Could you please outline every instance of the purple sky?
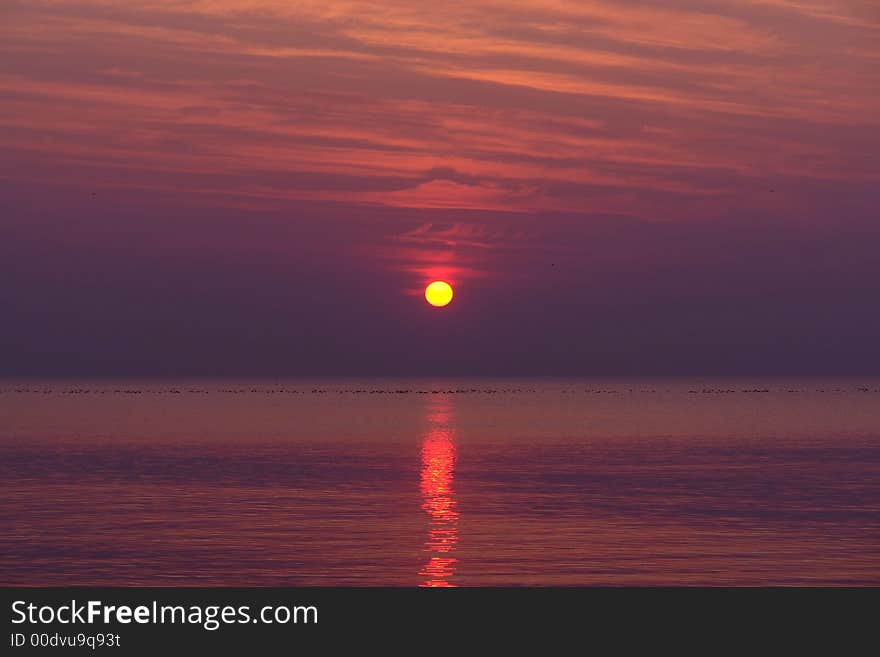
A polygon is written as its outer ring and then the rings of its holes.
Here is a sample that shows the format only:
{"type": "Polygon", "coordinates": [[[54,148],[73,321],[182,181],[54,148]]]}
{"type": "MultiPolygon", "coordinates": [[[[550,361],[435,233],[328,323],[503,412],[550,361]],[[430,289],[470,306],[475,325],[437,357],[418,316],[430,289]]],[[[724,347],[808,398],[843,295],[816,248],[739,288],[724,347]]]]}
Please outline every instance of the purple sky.
{"type": "Polygon", "coordinates": [[[0,8],[0,375],[663,374],[878,374],[880,368],[880,8],[874,0],[669,0],[391,1],[147,0],[140,2],[11,0],[0,8]],[[452,281],[456,299],[444,310],[428,307],[420,292],[433,277],[452,281]]]}

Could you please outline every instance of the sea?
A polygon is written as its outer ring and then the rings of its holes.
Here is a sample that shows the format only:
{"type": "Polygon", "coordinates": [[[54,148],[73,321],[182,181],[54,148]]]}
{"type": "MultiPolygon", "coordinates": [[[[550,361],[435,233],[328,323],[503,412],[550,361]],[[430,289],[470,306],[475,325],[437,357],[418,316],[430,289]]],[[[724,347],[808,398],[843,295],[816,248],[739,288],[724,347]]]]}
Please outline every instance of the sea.
{"type": "Polygon", "coordinates": [[[0,380],[0,585],[304,586],[880,585],[880,379],[825,378],[501,379],[161,380],[0,380]]]}

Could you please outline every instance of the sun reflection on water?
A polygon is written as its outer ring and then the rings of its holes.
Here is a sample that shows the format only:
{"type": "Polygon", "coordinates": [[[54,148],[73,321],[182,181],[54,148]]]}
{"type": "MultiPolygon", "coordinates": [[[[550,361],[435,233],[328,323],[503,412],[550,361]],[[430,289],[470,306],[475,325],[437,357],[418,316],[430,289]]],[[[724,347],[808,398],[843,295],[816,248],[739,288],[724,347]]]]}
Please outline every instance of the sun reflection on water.
{"type": "Polygon", "coordinates": [[[424,578],[421,587],[443,587],[456,586],[451,582],[457,560],[454,554],[457,541],[457,523],[459,515],[452,486],[454,477],[455,447],[451,425],[451,410],[449,400],[443,397],[433,400],[428,412],[429,429],[422,444],[421,489],[423,500],[422,507],[430,517],[430,524],[423,550],[431,556],[418,574],[424,578]]]}

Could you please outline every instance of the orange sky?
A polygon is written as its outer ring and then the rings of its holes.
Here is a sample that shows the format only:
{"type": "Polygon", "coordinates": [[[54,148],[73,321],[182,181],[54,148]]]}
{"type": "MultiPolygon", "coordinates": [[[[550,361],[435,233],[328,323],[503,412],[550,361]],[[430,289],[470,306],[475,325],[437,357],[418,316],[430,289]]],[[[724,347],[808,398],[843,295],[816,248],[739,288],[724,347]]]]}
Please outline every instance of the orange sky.
{"type": "Polygon", "coordinates": [[[418,207],[615,212],[662,220],[702,216],[738,206],[798,205],[797,186],[821,182],[877,183],[875,156],[880,112],[878,49],[880,6],[869,0],[675,1],[671,2],[511,1],[422,2],[417,0],[280,2],[266,0],[144,1],[135,4],[96,0],[61,2],[26,1],[3,3],[0,88],[7,178],[166,190],[185,195],[223,194],[248,202],[298,198],[418,207]],[[767,187],[780,186],[785,198],[767,196],[767,187]]]}
{"type": "MultiPolygon", "coordinates": [[[[880,195],[880,7],[875,0],[550,0],[382,1],[178,0],[5,0],[0,7],[0,192],[10,253],[38,262],[50,241],[66,254],[79,245],[100,245],[102,256],[119,252],[115,239],[130,239],[159,263],[174,253],[192,263],[249,243],[249,252],[229,257],[226,264],[268,253],[362,276],[395,276],[394,289],[418,296],[426,278],[498,285],[517,276],[549,288],[559,284],[541,273],[558,266],[581,267],[564,280],[619,281],[614,272],[638,269],[645,275],[690,268],[681,280],[699,280],[709,263],[750,260],[759,244],[779,270],[796,255],[771,250],[792,236],[824,244],[838,228],[874,226],[880,195]],[[214,212],[224,216],[212,226],[185,224],[214,212]],[[286,235],[280,225],[299,232],[295,245],[286,235]],[[274,218],[255,229],[257,216],[274,218]]],[[[854,236],[835,261],[862,263],[864,238],[854,236]]],[[[106,264],[120,276],[126,264],[106,264]]],[[[456,295],[456,307],[474,296],[456,295]]]]}

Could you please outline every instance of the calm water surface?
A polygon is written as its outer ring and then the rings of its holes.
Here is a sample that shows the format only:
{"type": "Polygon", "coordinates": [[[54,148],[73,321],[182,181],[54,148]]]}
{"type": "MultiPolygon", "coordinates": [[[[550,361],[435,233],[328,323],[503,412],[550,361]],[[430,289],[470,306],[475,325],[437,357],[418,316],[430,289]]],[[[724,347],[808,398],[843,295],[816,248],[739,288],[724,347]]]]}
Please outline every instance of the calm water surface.
{"type": "Polygon", "coordinates": [[[56,381],[0,382],[0,584],[307,585],[880,584],[880,380],[762,380],[474,381],[56,381]]]}

